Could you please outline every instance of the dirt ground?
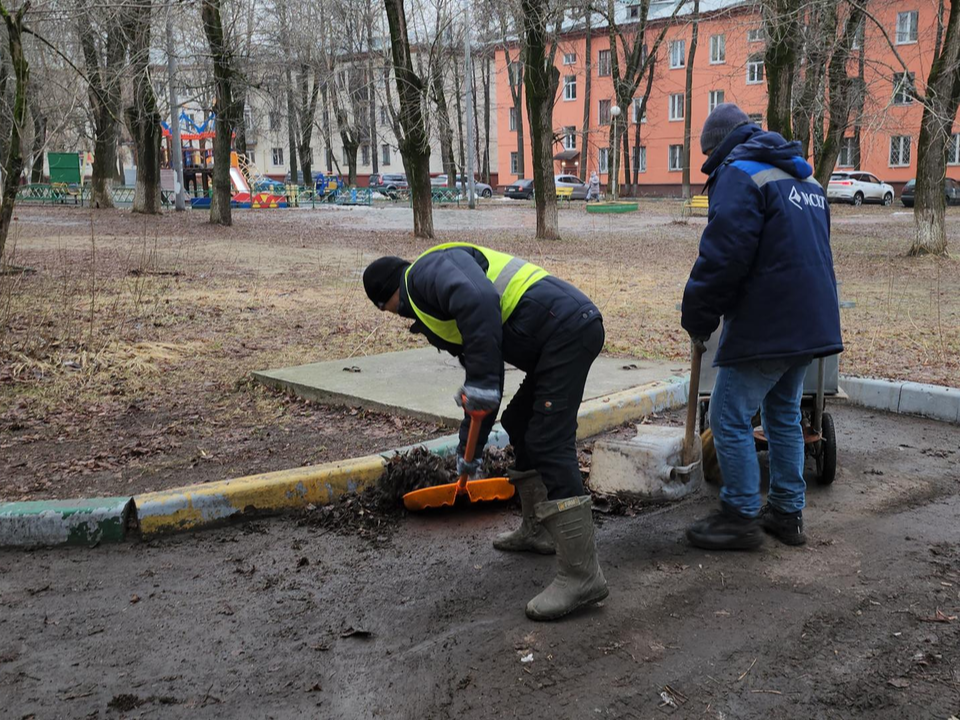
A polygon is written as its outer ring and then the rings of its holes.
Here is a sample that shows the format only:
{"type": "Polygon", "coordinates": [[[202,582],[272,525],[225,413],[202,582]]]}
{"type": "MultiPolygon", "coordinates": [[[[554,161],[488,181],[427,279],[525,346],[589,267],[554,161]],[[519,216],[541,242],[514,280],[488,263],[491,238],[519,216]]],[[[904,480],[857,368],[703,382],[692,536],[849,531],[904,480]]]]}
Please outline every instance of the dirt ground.
{"type": "MultiPolygon", "coordinates": [[[[10,262],[35,268],[36,274],[0,277],[0,500],[127,494],[348,457],[419,441],[437,433],[435,427],[382,416],[357,416],[350,408],[326,409],[288,401],[249,382],[251,370],[383,352],[417,345],[402,321],[377,313],[363,295],[359,272],[380,253],[414,257],[430,243],[412,240],[409,208],[389,206],[236,212],[234,228],[212,228],[200,212],[151,218],[65,207],[17,209],[10,262]]],[[[680,222],[677,201],[644,200],[638,213],[614,216],[588,215],[579,203],[561,211],[562,242],[534,242],[534,212],[529,203],[497,199],[476,211],[444,207],[435,213],[439,241],[471,240],[520,254],[575,282],[598,302],[605,316],[608,355],[682,359],[688,346],[676,310],[705,219],[680,222]]],[[[956,385],[960,371],[960,267],[958,261],[904,258],[914,220],[900,208],[834,208],[833,243],[843,299],[856,301],[856,308],[844,310],[845,372],[956,385]]],[[[951,245],[957,247],[956,210],[948,218],[951,245]]]]}
{"type": "Polygon", "coordinates": [[[685,546],[683,528],[715,504],[712,487],[685,501],[623,517],[601,517],[597,543],[612,593],[603,606],[550,625],[526,621],[522,606],[551,577],[553,559],[497,553],[490,545],[492,535],[518,522],[515,509],[460,510],[404,520],[386,543],[375,544],[280,518],[146,543],[84,549],[0,552],[0,693],[3,718],[477,718],[794,718],[947,719],[960,713],[960,443],[955,426],[836,407],[840,472],[833,487],[810,487],[806,517],[810,541],[804,548],[787,548],[769,540],[758,553],[713,554],[685,546]]]}

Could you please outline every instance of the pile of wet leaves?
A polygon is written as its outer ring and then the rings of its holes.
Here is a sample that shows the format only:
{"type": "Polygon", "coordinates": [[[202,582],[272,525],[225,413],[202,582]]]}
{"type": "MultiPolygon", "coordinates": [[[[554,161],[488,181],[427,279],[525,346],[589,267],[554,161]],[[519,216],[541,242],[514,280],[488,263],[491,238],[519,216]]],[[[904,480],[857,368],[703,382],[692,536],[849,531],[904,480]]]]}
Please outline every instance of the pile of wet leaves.
{"type": "MultiPolygon", "coordinates": [[[[316,527],[326,532],[357,536],[375,542],[387,542],[400,518],[407,513],[402,502],[403,495],[411,491],[442,484],[456,482],[456,456],[441,457],[419,447],[403,454],[398,454],[389,459],[384,473],[378,482],[355,494],[347,493],[328,505],[308,507],[299,513],[299,524],[316,527]]],[[[486,451],[480,477],[502,477],[513,461],[512,450],[491,448],[486,451]]]]}

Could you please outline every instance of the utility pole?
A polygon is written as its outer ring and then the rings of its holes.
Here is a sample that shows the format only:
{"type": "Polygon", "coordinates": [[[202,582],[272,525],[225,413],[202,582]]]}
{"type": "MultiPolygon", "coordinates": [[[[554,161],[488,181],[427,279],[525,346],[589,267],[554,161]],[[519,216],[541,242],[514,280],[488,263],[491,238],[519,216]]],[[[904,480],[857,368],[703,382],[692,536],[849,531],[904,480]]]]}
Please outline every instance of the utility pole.
{"type": "Polygon", "coordinates": [[[175,211],[182,211],[186,210],[183,171],[183,156],[179,125],[179,104],[176,89],[176,60],[174,52],[172,8],[172,2],[167,8],[166,23],[166,33],[168,60],[167,64],[170,106],[171,152],[171,162],[174,172],[175,211]]]}
{"type": "Polygon", "coordinates": [[[466,95],[465,102],[466,123],[467,127],[466,152],[468,203],[470,209],[476,209],[476,198],[474,172],[474,139],[473,86],[474,82],[471,49],[471,30],[472,26],[471,11],[471,0],[465,0],[464,41],[465,67],[466,81],[464,85],[466,95]]]}

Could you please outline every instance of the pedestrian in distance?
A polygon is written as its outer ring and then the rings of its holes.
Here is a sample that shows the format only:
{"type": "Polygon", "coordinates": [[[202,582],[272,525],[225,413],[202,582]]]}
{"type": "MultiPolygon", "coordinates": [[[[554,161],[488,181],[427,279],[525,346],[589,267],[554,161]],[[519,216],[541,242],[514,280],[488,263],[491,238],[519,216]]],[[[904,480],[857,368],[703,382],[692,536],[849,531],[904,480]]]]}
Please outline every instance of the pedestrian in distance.
{"type": "Polygon", "coordinates": [[[805,543],[803,512],[805,506],[804,445],[800,406],[805,375],[811,360],[843,351],[838,300],[830,241],[830,211],[823,189],[812,176],[812,169],[802,156],[801,145],[758,127],[735,103],[719,104],[706,119],[700,138],[709,199],[708,221],[701,238],[699,252],[683,294],[682,325],[699,349],[724,321],[715,361],[718,371],[709,406],[710,422],[723,481],[719,511],[688,528],[687,538],[695,546],[710,549],[754,549],[763,543],[763,530],[790,546],[805,543]],[[751,423],[759,407],[769,448],[770,486],[766,504],[761,507],[760,472],[751,423]]]}
{"type": "Polygon", "coordinates": [[[598,201],[600,200],[600,182],[599,177],[596,171],[592,171],[589,179],[586,200],[588,202],[592,199],[598,201]]]}
{"type": "MultiPolygon", "coordinates": [[[[381,257],[366,268],[362,279],[369,299],[380,309],[414,321],[410,331],[423,334],[430,344],[459,358],[465,370],[465,381],[458,393],[467,411],[490,411],[483,421],[477,448],[484,448],[502,399],[505,361],[527,374],[500,419],[515,451],[515,465],[507,474],[521,501],[522,520],[519,529],[498,536],[493,543],[497,550],[557,555],[557,572],[553,582],[526,605],[526,614],[533,620],[553,620],[608,597],[608,588],[597,559],[590,497],[584,489],[576,449],[577,416],[589,368],[602,349],[605,335],[600,311],[581,291],[530,262],[494,250],[465,243],[447,243],[427,250],[412,263],[397,257],[381,257]]],[[[476,474],[481,466],[482,450],[470,464],[463,459],[470,421],[466,416],[461,427],[457,463],[458,473],[476,474]]]]}

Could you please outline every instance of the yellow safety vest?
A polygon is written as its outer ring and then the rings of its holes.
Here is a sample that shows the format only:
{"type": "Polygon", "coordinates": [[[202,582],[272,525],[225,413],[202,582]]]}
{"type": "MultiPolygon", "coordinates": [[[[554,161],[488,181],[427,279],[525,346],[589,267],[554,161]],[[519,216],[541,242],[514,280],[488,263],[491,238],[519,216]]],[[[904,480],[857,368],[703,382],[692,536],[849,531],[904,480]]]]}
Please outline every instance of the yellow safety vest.
{"type": "Polygon", "coordinates": [[[510,317],[526,290],[539,280],[550,275],[547,271],[534,264],[508,254],[468,243],[453,242],[435,246],[422,254],[408,267],[404,278],[408,301],[416,316],[432,332],[443,340],[449,343],[462,345],[463,339],[455,320],[440,320],[424,312],[416,306],[409,291],[409,274],[418,260],[432,252],[459,247],[474,249],[480,252],[488,262],[486,276],[492,282],[500,297],[501,315],[501,322],[505,323],[510,317]]]}

